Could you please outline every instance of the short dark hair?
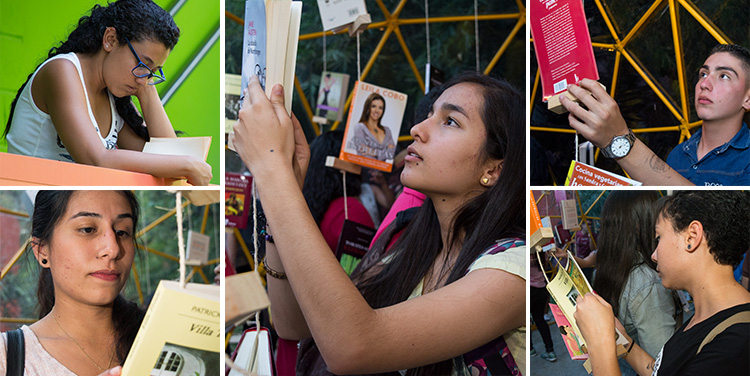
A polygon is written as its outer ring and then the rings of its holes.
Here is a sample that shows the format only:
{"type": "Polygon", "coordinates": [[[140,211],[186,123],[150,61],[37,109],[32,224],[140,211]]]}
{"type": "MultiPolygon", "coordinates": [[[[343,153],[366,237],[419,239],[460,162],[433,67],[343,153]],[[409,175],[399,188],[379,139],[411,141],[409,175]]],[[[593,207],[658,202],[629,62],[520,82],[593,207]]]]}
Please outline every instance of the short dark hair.
{"type": "Polygon", "coordinates": [[[750,51],[744,47],[739,45],[733,44],[719,44],[714,46],[710,52],[709,57],[717,53],[725,52],[740,60],[742,67],[745,72],[746,78],[746,84],[750,85],[750,51]]]}
{"type": "Polygon", "coordinates": [[[750,247],[750,193],[738,191],[680,191],[658,202],[662,205],[657,209],[657,217],[665,219],[670,221],[675,231],[684,231],[692,221],[697,221],[702,224],[709,250],[718,264],[736,266],[740,263],[745,253],[750,247]]]}

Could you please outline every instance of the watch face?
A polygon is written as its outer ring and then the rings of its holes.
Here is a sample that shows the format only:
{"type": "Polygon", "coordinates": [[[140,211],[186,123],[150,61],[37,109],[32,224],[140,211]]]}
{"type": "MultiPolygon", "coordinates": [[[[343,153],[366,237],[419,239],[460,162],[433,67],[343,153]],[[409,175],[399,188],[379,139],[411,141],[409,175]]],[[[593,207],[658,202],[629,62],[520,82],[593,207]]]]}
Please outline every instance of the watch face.
{"type": "Polygon", "coordinates": [[[617,158],[626,156],[629,151],[631,146],[628,140],[624,137],[616,137],[612,142],[611,147],[611,151],[613,155],[617,158]]]}

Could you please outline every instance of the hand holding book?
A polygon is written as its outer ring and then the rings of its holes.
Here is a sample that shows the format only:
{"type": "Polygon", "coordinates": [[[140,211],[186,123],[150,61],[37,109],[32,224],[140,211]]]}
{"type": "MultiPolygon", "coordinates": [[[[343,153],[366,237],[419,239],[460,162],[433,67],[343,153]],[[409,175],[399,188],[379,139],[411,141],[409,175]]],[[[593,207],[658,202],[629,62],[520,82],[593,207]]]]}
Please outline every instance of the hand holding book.
{"type": "Polygon", "coordinates": [[[615,331],[615,318],[610,304],[606,302],[603,298],[593,293],[588,293],[578,297],[576,301],[576,310],[574,314],[575,319],[588,348],[588,351],[592,358],[596,358],[596,352],[608,357],[611,354],[612,359],[616,359],[615,343],[617,335],[615,331]]]}
{"type": "Polygon", "coordinates": [[[291,167],[301,190],[309,162],[309,148],[300,124],[295,117],[287,114],[285,107],[284,90],[282,86],[277,84],[273,87],[270,99],[266,96],[256,76],[252,77],[249,82],[247,92],[238,121],[234,126],[233,143],[237,152],[253,175],[257,177],[266,173],[273,174],[286,167],[291,167]]]}
{"type": "Polygon", "coordinates": [[[600,148],[606,147],[615,136],[623,135],[628,133],[628,128],[616,102],[595,80],[583,79],[579,85],[571,85],[567,88],[569,92],[581,101],[581,105],[562,95],[559,102],[570,112],[569,119],[570,126],[579,132],[584,137],[600,148]]]}

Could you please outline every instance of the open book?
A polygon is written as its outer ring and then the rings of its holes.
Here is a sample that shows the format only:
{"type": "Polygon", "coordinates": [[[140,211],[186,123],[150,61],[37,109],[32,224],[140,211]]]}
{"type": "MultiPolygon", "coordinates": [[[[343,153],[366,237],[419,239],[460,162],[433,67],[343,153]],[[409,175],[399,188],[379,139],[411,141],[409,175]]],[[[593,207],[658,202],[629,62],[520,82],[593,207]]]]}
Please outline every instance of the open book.
{"type": "Polygon", "coordinates": [[[180,370],[180,374],[189,375],[220,376],[222,344],[220,312],[220,286],[188,283],[184,289],[180,287],[179,282],[162,280],[157,288],[122,370],[122,376],[161,375],[180,370]]]}
{"type": "Polygon", "coordinates": [[[203,137],[183,137],[171,138],[151,137],[150,141],[146,142],[142,151],[146,153],[166,155],[181,155],[190,156],[206,162],[211,142],[211,137],[205,136],[203,137]]]}
{"type": "Polygon", "coordinates": [[[251,75],[257,75],[269,98],[273,85],[282,84],[285,90],[285,101],[287,112],[291,115],[291,107],[302,6],[302,1],[282,0],[246,0],[245,22],[244,27],[242,77],[241,87],[243,91],[247,86],[251,75]]]}

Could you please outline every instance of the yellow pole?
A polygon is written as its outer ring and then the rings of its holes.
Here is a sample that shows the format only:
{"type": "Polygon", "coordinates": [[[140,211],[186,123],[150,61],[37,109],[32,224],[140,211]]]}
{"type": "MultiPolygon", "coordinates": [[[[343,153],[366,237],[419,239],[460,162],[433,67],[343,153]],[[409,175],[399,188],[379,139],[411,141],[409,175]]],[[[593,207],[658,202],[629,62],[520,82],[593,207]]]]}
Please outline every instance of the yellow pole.
{"type": "Polygon", "coordinates": [[[17,261],[26,249],[31,241],[31,237],[29,237],[23,244],[17,252],[12,256],[7,265],[3,268],[1,273],[0,274],[0,281],[2,280],[12,267],[17,261]]]}
{"type": "Polygon", "coordinates": [[[678,0],[679,3],[704,27],[719,43],[724,44],[733,44],[732,40],[727,36],[712,22],[710,18],[705,15],[702,11],[689,0],[678,0]]]}
{"type": "Polygon", "coordinates": [[[312,121],[314,115],[312,109],[306,96],[305,95],[300,83],[296,75],[295,74],[294,82],[295,88],[297,92],[302,103],[306,113],[312,125],[316,135],[320,135],[321,132],[318,124],[312,121]]]}
{"type": "Polygon", "coordinates": [[[132,268],[133,277],[136,288],[138,295],[140,304],[144,304],[144,297],[142,289],[140,285],[140,281],[139,276],[137,269],[137,266],[134,264],[132,268]]]}
{"type": "MultiPolygon", "coordinates": [[[[358,80],[360,81],[365,79],[370,70],[374,64],[375,60],[381,51],[385,43],[392,32],[394,27],[393,24],[390,24],[384,33],[366,65],[362,72],[362,76],[358,80]]],[[[353,98],[353,92],[350,92],[345,103],[344,110],[342,110],[347,112],[353,98]]],[[[331,130],[337,129],[341,122],[337,121],[332,125],[331,130]]]]}
{"type": "Polygon", "coordinates": [[[533,86],[532,93],[530,101],[530,114],[533,112],[534,100],[536,97],[540,82],[540,71],[537,67],[537,69],[533,86]]]}
{"type": "Polygon", "coordinates": [[[237,228],[233,228],[233,229],[235,237],[247,259],[252,270],[253,268],[254,270],[254,261],[253,257],[250,252],[247,245],[241,235],[241,234],[237,228]]]}
{"type": "Polygon", "coordinates": [[[484,72],[485,75],[490,73],[503,54],[507,49],[510,44],[510,42],[514,39],[516,35],[521,29],[525,23],[525,17],[521,16],[518,20],[516,24],[513,29],[504,42],[498,50],[496,54],[488,65],[484,72]]]}
{"type": "Polygon", "coordinates": [[[398,26],[394,27],[394,33],[396,36],[399,43],[414,74],[417,80],[417,82],[422,92],[426,91],[425,90],[425,84],[423,79],[411,55],[404,39],[402,35],[398,26]]]}
{"type": "Polygon", "coordinates": [[[680,99],[682,115],[681,124],[685,124],[688,121],[689,113],[687,101],[687,88],[684,63],[684,56],[682,46],[681,30],[679,24],[679,14],[675,0],[669,0],[670,15],[670,19],[672,31],[678,79],[678,83],[680,90],[680,99]]]}
{"type": "Polygon", "coordinates": [[[204,208],[204,213],[200,231],[201,234],[205,234],[207,223],[209,213],[209,209],[210,205],[205,205],[204,208]]]}
{"type": "Polygon", "coordinates": [[[623,49],[630,41],[633,38],[640,32],[640,29],[652,15],[664,5],[663,0],[656,0],[649,8],[633,27],[629,33],[623,39],[621,43],[623,49]]]}

